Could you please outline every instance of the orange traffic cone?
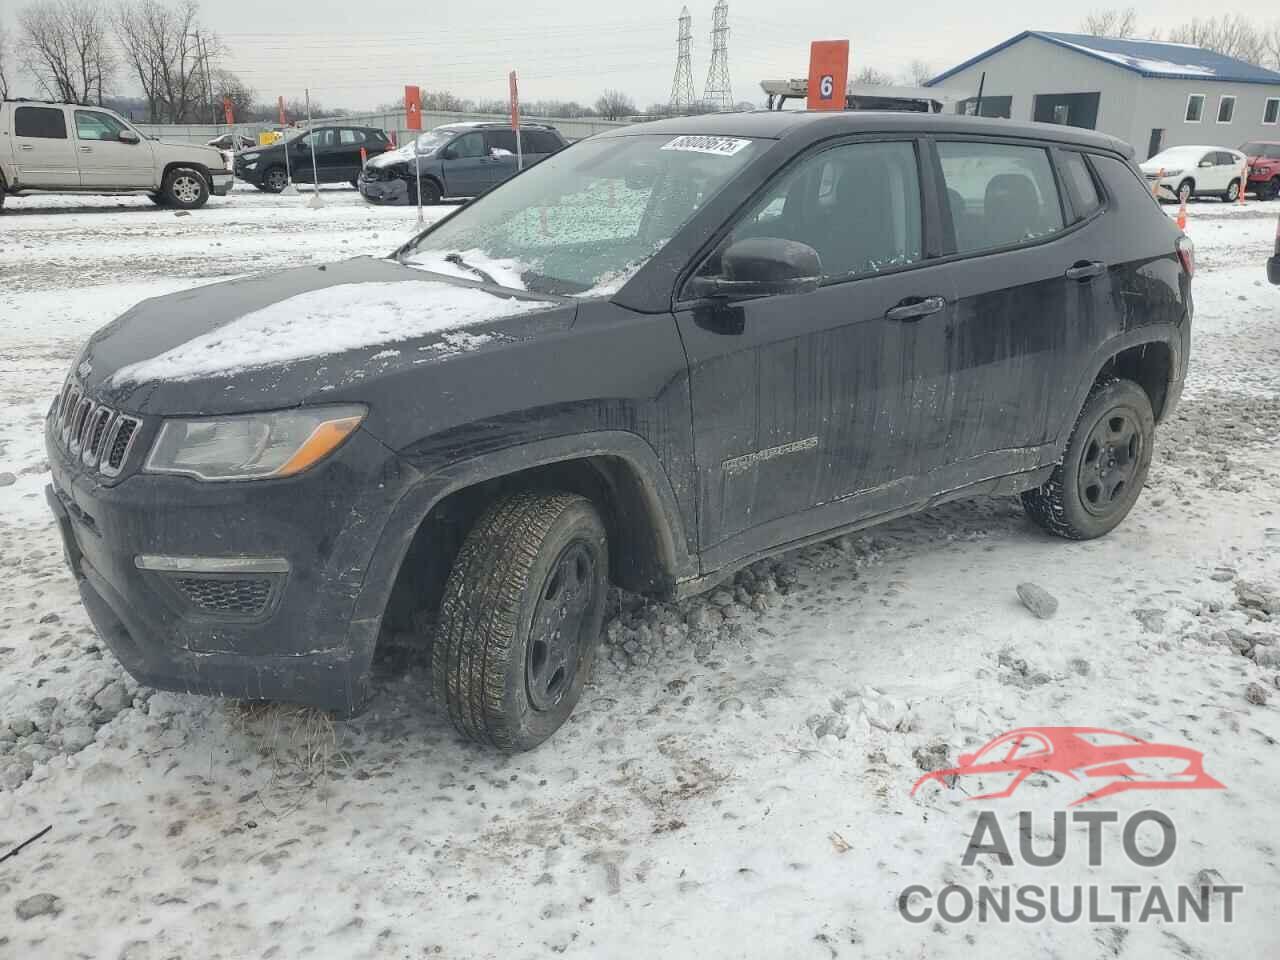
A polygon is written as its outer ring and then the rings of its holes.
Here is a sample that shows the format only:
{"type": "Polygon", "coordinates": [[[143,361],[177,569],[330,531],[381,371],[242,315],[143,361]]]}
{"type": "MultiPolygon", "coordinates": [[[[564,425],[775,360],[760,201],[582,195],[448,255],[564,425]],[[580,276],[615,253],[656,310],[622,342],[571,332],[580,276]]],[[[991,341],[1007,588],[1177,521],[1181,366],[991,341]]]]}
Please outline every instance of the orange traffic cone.
{"type": "Polygon", "coordinates": [[[362,170],[367,164],[367,152],[365,147],[361,146],[360,150],[361,164],[362,170]]]}
{"type": "Polygon", "coordinates": [[[1184,199],[1181,203],[1176,219],[1176,225],[1180,230],[1185,231],[1187,226],[1187,209],[1186,200],[1184,199]]]}
{"type": "Polygon", "coordinates": [[[1246,201],[1245,195],[1248,181],[1248,167],[1246,166],[1242,171],[1237,201],[1238,205],[1245,205],[1246,201]]]}

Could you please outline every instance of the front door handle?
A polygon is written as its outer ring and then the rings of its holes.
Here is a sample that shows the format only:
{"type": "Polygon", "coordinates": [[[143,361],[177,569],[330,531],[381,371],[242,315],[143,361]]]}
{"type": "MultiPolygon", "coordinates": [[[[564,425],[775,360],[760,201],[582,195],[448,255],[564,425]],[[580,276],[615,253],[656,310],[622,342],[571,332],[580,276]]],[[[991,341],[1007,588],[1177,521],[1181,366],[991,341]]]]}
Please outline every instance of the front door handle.
{"type": "Polygon", "coordinates": [[[1099,276],[1106,272],[1106,265],[1100,261],[1078,261],[1065,271],[1065,277],[1070,280],[1083,281],[1089,280],[1099,276]]]}
{"type": "Polygon", "coordinates": [[[81,145],[79,149],[84,153],[92,153],[92,147],[87,145],[81,145]]]}
{"type": "Polygon", "coordinates": [[[937,295],[928,297],[913,297],[907,298],[887,311],[885,315],[887,320],[910,322],[942,311],[946,306],[946,299],[937,295]]]}
{"type": "Polygon", "coordinates": [[[34,151],[34,145],[25,143],[20,145],[20,150],[25,151],[34,151]]]}

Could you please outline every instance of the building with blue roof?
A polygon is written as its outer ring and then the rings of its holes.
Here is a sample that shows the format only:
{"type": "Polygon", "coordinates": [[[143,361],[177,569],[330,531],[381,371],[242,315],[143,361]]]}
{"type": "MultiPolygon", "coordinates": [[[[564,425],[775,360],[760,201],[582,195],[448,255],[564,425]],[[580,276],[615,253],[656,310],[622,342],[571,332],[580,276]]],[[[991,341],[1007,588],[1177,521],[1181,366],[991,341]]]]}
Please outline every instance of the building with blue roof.
{"type": "Polygon", "coordinates": [[[1280,140],[1280,73],[1194,46],[1148,40],[1102,38],[1076,34],[1028,30],[931,79],[927,85],[943,87],[953,95],[961,94],[957,112],[1078,126],[1110,134],[1132,143],[1139,161],[1173,145],[1210,144],[1234,148],[1249,140],[1280,140]],[[983,101],[976,99],[981,85],[983,101]]]}

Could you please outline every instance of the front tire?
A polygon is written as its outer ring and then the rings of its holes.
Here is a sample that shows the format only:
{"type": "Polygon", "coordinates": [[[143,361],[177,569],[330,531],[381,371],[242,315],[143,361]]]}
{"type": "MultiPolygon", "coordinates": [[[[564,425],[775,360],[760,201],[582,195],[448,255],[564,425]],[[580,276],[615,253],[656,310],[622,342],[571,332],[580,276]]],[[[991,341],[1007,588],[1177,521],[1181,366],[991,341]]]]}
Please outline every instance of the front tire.
{"type": "Polygon", "coordinates": [[[268,193],[279,194],[288,186],[289,180],[288,174],[283,166],[274,166],[264,171],[261,182],[255,186],[268,193]]]}
{"type": "Polygon", "coordinates": [[[597,510],[586,498],[570,493],[527,491],[501,498],[482,515],[463,543],[446,585],[437,634],[432,651],[432,681],[436,701],[444,706],[454,727],[467,738],[508,751],[528,750],[544,742],[564,723],[579,699],[590,672],[604,614],[608,565],[607,535],[597,510]]]}
{"type": "Polygon", "coordinates": [[[1155,427],[1153,410],[1146,392],[1135,382],[1112,378],[1095,384],[1075,425],[1063,459],[1043,487],[1022,493],[1023,506],[1030,518],[1048,532],[1068,539],[1083,540],[1104,536],[1122,522],[1136,502],[1145,483],[1153,449],[1155,427]]]}
{"type": "Polygon", "coordinates": [[[187,210],[196,209],[204,206],[208,199],[209,193],[208,183],[202,173],[195,169],[178,167],[170,171],[165,177],[161,192],[165,205],[187,210]]]}
{"type": "Polygon", "coordinates": [[[1177,200],[1181,203],[1185,203],[1189,201],[1194,194],[1194,183],[1191,179],[1186,179],[1177,187],[1177,200]]]}

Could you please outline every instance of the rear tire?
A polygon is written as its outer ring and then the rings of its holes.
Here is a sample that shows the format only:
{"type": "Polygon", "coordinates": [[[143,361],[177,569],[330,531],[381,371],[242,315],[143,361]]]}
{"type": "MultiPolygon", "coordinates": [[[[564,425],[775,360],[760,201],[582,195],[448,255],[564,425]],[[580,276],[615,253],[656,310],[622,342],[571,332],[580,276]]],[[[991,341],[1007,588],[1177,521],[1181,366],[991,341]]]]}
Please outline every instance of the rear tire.
{"type": "Polygon", "coordinates": [[[1225,202],[1231,203],[1238,200],[1240,192],[1240,184],[1238,180],[1233,180],[1229,185],[1227,192],[1224,197],[1225,202]]]}
{"type": "Polygon", "coordinates": [[[1042,488],[1022,493],[1023,506],[1030,518],[1048,532],[1068,539],[1085,540],[1103,536],[1122,522],[1138,499],[1146,479],[1152,454],[1155,426],[1151,403],[1145,391],[1133,381],[1112,378],[1095,384],[1074,427],[1063,458],[1042,488]]]}
{"type": "Polygon", "coordinates": [[[185,210],[197,209],[204,206],[209,197],[209,186],[203,174],[197,169],[178,167],[173,169],[165,176],[161,193],[166,205],[185,210]]]}
{"type": "Polygon", "coordinates": [[[580,495],[558,492],[526,491],[507,496],[490,506],[465,539],[446,584],[432,656],[432,682],[436,702],[444,706],[454,727],[466,738],[507,751],[529,750],[545,741],[564,723],[576,704],[589,675],[603,619],[607,585],[608,556],[606,532],[596,508],[580,495]]]}

